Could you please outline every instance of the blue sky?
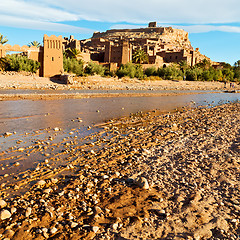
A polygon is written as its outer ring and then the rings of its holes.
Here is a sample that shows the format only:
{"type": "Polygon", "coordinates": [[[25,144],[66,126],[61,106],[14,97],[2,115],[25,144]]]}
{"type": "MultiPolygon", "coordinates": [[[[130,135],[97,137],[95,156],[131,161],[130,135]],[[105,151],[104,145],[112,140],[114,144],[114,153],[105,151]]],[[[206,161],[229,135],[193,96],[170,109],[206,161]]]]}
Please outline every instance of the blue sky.
{"type": "Polygon", "coordinates": [[[215,61],[224,61],[231,64],[240,59],[240,16],[239,12],[240,8],[240,0],[234,0],[223,1],[215,0],[199,0],[195,2],[188,0],[150,0],[146,1],[138,0],[123,0],[119,1],[105,0],[93,0],[89,1],[75,0],[9,0],[0,2],[0,32],[9,39],[9,44],[14,44],[25,45],[34,40],[42,42],[43,34],[68,36],[73,35],[78,39],[83,39],[91,37],[94,31],[104,31],[115,28],[134,28],[147,26],[148,22],[157,20],[158,26],[170,26],[183,29],[189,32],[189,38],[194,48],[199,47],[201,52],[215,61]]]}

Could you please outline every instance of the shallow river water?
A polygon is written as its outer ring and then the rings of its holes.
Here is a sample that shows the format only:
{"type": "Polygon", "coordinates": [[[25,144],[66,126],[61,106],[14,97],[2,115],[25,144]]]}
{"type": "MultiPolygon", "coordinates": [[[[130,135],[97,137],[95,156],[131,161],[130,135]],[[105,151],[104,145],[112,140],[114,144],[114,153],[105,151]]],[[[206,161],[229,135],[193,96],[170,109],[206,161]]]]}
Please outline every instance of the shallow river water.
{"type": "Polygon", "coordinates": [[[32,131],[50,127],[50,128],[59,127],[67,130],[78,127],[85,127],[93,124],[100,123],[113,118],[117,118],[127,116],[131,113],[135,113],[139,111],[147,112],[156,109],[163,111],[170,111],[180,107],[189,105],[193,106],[224,103],[228,101],[233,101],[240,100],[240,93],[204,93],[198,94],[172,96],[135,97],[119,97],[107,98],[103,97],[82,99],[71,99],[49,100],[36,100],[0,101],[0,135],[6,132],[14,132],[21,134],[27,131],[32,131]],[[77,121],[77,118],[81,118],[82,122],[77,121]]]}
{"type": "Polygon", "coordinates": [[[3,176],[8,173],[9,178],[29,169],[34,169],[40,163],[46,160],[48,156],[52,157],[61,152],[68,143],[77,139],[79,144],[81,145],[85,137],[90,136],[87,140],[91,141],[90,135],[102,130],[97,127],[89,127],[112,119],[127,116],[141,111],[146,112],[153,110],[157,110],[161,112],[171,111],[186,106],[192,107],[201,106],[212,106],[225,103],[229,101],[240,101],[240,93],[214,93],[204,92],[199,94],[171,96],[131,97],[106,97],[75,99],[43,100],[34,100],[0,101],[0,184],[6,180],[3,176]],[[42,146],[48,146],[46,151],[39,149],[38,142],[42,141],[42,146]],[[14,133],[10,136],[6,137],[2,136],[7,132],[14,133]],[[17,161],[20,162],[20,166],[14,169],[14,165],[17,161]],[[54,131],[54,128],[59,128],[61,131],[54,131]],[[54,147],[58,144],[58,148],[54,147]]]}

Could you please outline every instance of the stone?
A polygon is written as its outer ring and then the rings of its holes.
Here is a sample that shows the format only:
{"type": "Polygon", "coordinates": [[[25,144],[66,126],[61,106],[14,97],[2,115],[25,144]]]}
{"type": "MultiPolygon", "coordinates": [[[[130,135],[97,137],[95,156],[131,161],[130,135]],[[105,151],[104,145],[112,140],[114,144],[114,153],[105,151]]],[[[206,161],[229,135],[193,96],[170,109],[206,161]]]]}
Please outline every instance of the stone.
{"type": "Polygon", "coordinates": [[[7,204],[4,200],[0,199],[0,208],[3,208],[7,206],[7,204]]]}
{"type": "Polygon", "coordinates": [[[41,186],[45,185],[46,184],[45,180],[39,180],[36,184],[36,185],[41,186]]]}
{"type": "Polygon", "coordinates": [[[9,132],[5,132],[4,135],[4,137],[8,137],[12,135],[14,133],[9,132]]]}
{"type": "Polygon", "coordinates": [[[50,233],[52,234],[55,234],[58,230],[58,229],[54,227],[50,229],[50,233]]]}
{"type": "Polygon", "coordinates": [[[94,233],[97,233],[99,229],[99,227],[97,226],[93,226],[92,229],[94,233]]]}
{"type": "Polygon", "coordinates": [[[3,235],[8,238],[12,238],[14,236],[15,232],[13,230],[9,229],[8,229],[4,231],[3,235]]]}
{"type": "Polygon", "coordinates": [[[18,210],[15,208],[15,207],[12,207],[10,210],[12,215],[14,213],[18,210]]]}
{"type": "Polygon", "coordinates": [[[25,213],[25,216],[28,217],[30,216],[32,212],[32,208],[28,207],[25,213]]]}
{"type": "Polygon", "coordinates": [[[71,228],[74,228],[78,226],[78,223],[74,222],[71,222],[70,224],[71,228]]]}
{"type": "Polygon", "coordinates": [[[141,188],[146,189],[146,190],[150,188],[148,182],[146,178],[139,176],[141,177],[136,178],[135,181],[134,181],[137,186],[141,188]]]}
{"type": "Polygon", "coordinates": [[[4,209],[0,212],[0,219],[3,220],[7,219],[11,217],[11,214],[8,210],[4,209]]]}

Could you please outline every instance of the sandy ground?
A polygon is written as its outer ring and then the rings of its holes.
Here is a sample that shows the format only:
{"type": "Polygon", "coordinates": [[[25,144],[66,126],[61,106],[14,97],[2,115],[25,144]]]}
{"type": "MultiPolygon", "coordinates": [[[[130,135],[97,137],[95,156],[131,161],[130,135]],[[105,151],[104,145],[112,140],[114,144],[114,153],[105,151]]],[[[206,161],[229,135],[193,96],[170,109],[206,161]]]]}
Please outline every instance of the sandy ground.
{"type": "MultiPolygon", "coordinates": [[[[218,90],[224,88],[224,83],[220,82],[196,82],[192,81],[150,80],[143,80],[124,78],[120,79],[116,78],[103,78],[99,76],[77,77],[73,79],[73,83],[69,85],[60,83],[58,80],[52,80],[48,78],[41,78],[35,75],[26,76],[19,73],[13,73],[0,73],[0,89],[60,89],[58,90],[67,89],[98,89],[113,90],[117,89],[122,90],[218,90]]],[[[236,89],[240,89],[240,86],[235,84],[236,89]]],[[[228,87],[229,89],[229,82],[228,87]]]]}
{"type": "MultiPolygon", "coordinates": [[[[98,127],[103,127],[101,132],[86,139],[85,145],[79,146],[78,138],[72,138],[60,143],[53,144],[50,138],[36,142],[27,148],[20,149],[16,148],[1,153],[1,160],[10,158],[16,151],[21,157],[30,156],[35,152],[44,153],[47,159],[35,168],[17,175],[11,174],[0,177],[1,183],[0,220],[0,239],[8,239],[123,239],[127,240],[136,239],[239,239],[240,231],[240,178],[240,156],[240,103],[233,103],[211,108],[181,109],[177,112],[158,115],[157,111],[134,114],[127,118],[113,120],[98,127]],[[56,165],[61,159],[65,159],[66,164],[56,165]],[[28,191],[23,194],[18,193],[27,186],[28,191]],[[58,155],[52,154],[56,150],[60,150],[58,155]],[[15,182],[9,181],[11,177],[15,177],[15,182]]],[[[6,166],[3,161],[0,167],[13,169],[21,166],[21,161],[16,162],[13,158],[13,164],[6,166]]],[[[49,134],[54,138],[53,130],[49,130],[49,134]]],[[[76,131],[72,130],[72,136],[76,135],[76,131]]],[[[57,129],[56,135],[62,131],[57,129]]]]}

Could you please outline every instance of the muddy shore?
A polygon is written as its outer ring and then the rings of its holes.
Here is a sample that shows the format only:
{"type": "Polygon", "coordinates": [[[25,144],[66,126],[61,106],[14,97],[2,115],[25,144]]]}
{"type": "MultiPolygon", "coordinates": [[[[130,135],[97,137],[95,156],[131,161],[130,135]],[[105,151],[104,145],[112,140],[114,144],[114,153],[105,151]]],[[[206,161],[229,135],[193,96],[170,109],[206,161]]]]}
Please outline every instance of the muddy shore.
{"type": "Polygon", "coordinates": [[[1,153],[2,164],[0,168],[21,168],[21,159],[37,153],[46,156],[45,161],[24,172],[19,171],[18,175],[9,174],[0,176],[1,185],[0,216],[0,239],[151,239],[238,239],[240,234],[239,220],[240,212],[240,194],[239,169],[240,137],[239,133],[240,119],[240,103],[231,103],[211,108],[181,109],[176,112],[163,114],[155,112],[133,114],[129,117],[113,120],[96,127],[102,127],[102,131],[93,134],[83,139],[78,139],[77,129],[73,130],[69,133],[70,137],[58,142],[52,141],[62,129],[44,129],[51,135],[44,140],[35,142],[31,146],[21,149],[17,147],[1,153]],[[4,164],[4,158],[7,162],[12,156],[12,164],[4,164]],[[84,144],[78,143],[84,140],[84,144]]]}
{"type": "MultiPolygon", "coordinates": [[[[11,72],[0,73],[0,89],[33,89],[44,90],[51,89],[55,90],[78,89],[107,90],[218,90],[224,88],[224,82],[204,82],[198,81],[196,82],[192,81],[170,80],[154,80],[154,78],[150,80],[142,80],[126,78],[119,79],[116,77],[102,77],[98,76],[78,77],[74,77],[70,84],[66,84],[57,79],[40,77],[36,75],[23,73],[11,72]]],[[[240,89],[239,85],[235,83],[235,89],[240,89]]],[[[230,88],[230,83],[228,83],[226,88],[230,88]]]]}

